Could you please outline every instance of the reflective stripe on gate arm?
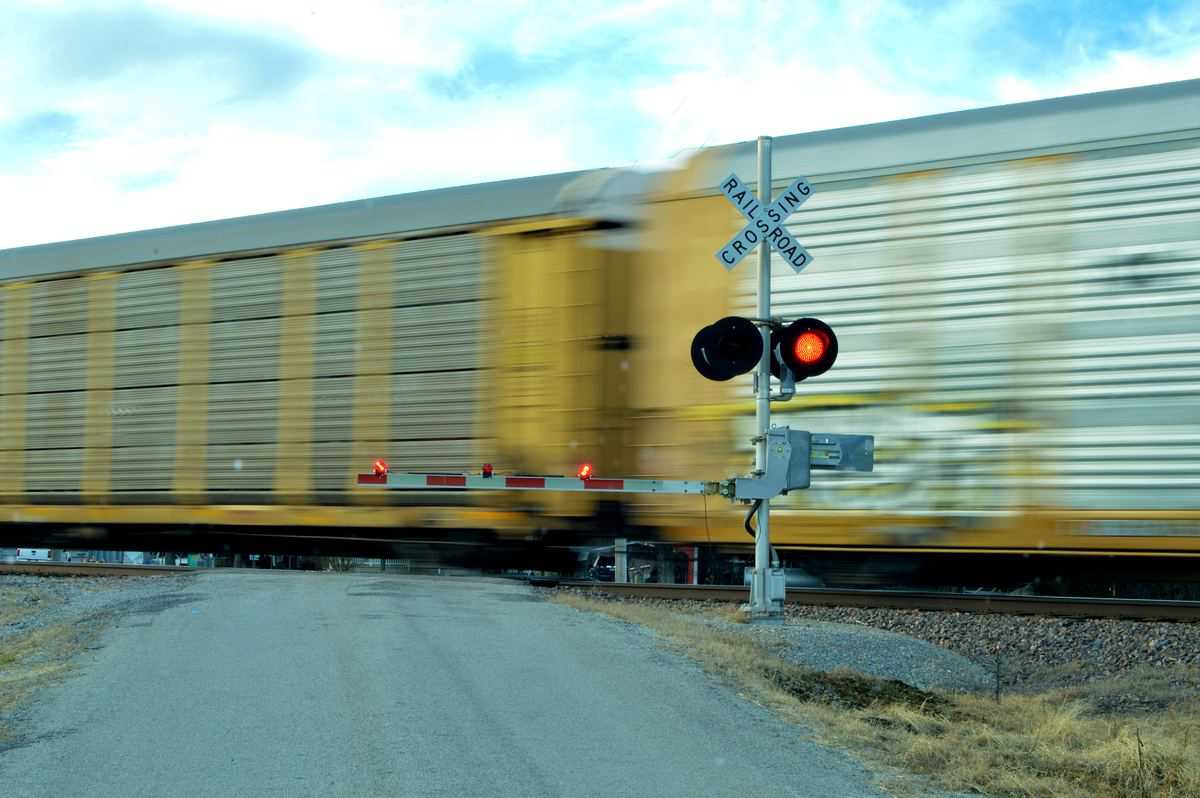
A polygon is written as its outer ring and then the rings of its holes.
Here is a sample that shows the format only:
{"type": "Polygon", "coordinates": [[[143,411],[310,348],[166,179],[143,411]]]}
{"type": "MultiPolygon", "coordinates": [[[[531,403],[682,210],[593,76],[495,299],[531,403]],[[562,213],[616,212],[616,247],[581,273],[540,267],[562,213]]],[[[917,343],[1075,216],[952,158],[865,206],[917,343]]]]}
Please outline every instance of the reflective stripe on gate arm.
{"type": "Polygon", "coordinates": [[[506,477],[504,480],[504,487],[508,488],[525,489],[545,489],[545,478],[521,477],[506,477]]]}

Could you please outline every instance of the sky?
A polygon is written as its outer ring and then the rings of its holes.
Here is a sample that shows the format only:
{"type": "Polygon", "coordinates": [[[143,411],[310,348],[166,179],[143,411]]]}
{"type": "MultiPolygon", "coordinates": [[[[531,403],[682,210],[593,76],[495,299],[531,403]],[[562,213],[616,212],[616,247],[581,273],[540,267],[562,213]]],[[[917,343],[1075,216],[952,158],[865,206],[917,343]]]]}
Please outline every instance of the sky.
{"type": "Polygon", "coordinates": [[[857,0],[569,2],[419,2],[376,0],[164,0],[155,3],[78,0],[0,0],[0,249],[469,183],[597,167],[665,168],[704,146],[1008,103],[1200,77],[1200,0],[992,0],[936,2],[857,0]]]}

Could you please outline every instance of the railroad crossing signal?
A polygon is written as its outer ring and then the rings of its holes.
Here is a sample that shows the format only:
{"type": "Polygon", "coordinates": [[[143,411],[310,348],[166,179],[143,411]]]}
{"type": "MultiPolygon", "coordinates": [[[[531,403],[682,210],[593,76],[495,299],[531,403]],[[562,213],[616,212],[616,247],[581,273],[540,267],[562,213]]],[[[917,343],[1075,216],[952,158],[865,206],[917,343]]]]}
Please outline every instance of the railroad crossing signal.
{"type": "Polygon", "coordinates": [[[769,205],[764,206],[735,174],[731,174],[721,185],[722,192],[749,222],[715,254],[716,259],[728,270],[735,268],[742,259],[764,240],[780,254],[796,273],[801,272],[813,260],[808,251],[795,240],[784,224],[787,218],[805,202],[812,193],[812,188],[805,178],[798,178],[769,205]]]}
{"type": "MultiPolygon", "coordinates": [[[[785,326],[773,323],[770,341],[770,373],[785,383],[785,389],[806,378],[820,375],[829,370],[836,360],[838,352],[837,337],[830,326],[815,318],[801,318],[785,326]]],[[[751,370],[759,364],[763,349],[762,335],[752,320],[741,317],[725,317],[701,329],[693,339],[691,350],[693,365],[702,376],[713,381],[726,381],[751,370]]]]}
{"type": "Polygon", "coordinates": [[[812,261],[812,257],[790,234],[783,223],[814,191],[805,178],[796,178],[781,195],[771,202],[771,138],[758,138],[758,198],[732,173],[720,187],[748,223],[714,255],[730,271],[752,250],[766,242],[759,251],[757,318],[727,317],[703,328],[693,339],[691,354],[696,369],[709,380],[725,381],[756,367],[756,465],[752,475],[719,481],[658,480],[594,477],[591,464],[582,464],[574,477],[497,476],[490,465],[484,465],[480,474],[391,473],[385,460],[377,460],[372,473],[358,475],[357,484],[403,490],[503,490],[619,493],[715,494],[751,504],[759,517],[755,538],[755,564],[749,609],[752,618],[779,618],[786,584],[782,568],[771,567],[769,533],[770,499],[785,492],[810,486],[810,469],[872,471],[874,443],[872,436],[813,433],[770,425],[770,400],[791,398],[796,382],[826,372],[837,359],[838,338],[827,324],[815,318],[802,318],[785,325],[770,319],[770,247],[774,248],[798,274],[812,261]],[[771,374],[783,382],[783,393],[773,398],[770,393],[771,374]]]}

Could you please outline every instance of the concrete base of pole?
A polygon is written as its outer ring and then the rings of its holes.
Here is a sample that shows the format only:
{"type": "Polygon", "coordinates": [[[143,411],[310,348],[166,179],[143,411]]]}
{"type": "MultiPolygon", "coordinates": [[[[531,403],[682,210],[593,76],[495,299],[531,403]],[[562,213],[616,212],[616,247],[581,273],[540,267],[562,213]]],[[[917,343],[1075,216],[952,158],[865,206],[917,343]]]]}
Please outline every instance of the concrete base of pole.
{"type": "Polygon", "coordinates": [[[769,600],[768,575],[770,570],[755,568],[751,580],[751,602],[741,607],[743,613],[750,622],[776,622],[781,623],[783,619],[783,600],[769,600]]]}
{"type": "Polygon", "coordinates": [[[755,611],[749,604],[745,604],[740,608],[746,622],[758,624],[783,624],[784,620],[783,612],[771,610],[765,611],[755,611]]]}
{"type": "Polygon", "coordinates": [[[767,614],[763,615],[751,613],[746,613],[745,623],[751,624],[774,625],[783,625],[784,619],[781,614],[767,614]]]}

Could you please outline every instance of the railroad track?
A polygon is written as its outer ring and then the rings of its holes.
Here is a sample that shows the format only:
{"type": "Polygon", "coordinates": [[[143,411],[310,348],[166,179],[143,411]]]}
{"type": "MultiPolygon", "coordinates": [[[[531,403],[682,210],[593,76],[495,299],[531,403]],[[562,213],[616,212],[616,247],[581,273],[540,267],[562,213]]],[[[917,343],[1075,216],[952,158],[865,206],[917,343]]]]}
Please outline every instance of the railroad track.
{"type": "MultiPolygon", "coordinates": [[[[1040,615],[1069,617],[1183,621],[1200,621],[1200,602],[1070,597],[1052,597],[1003,594],[982,594],[811,588],[788,588],[786,603],[815,606],[882,608],[1040,615]]],[[[748,588],[739,586],[680,585],[660,584],[620,584],[582,580],[562,580],[559,585],[588,588],[614,595],[657,599],[744,602],[749,598],[748,588]]]]}
{"type": "Polygon", "coordinates": [[[15,563],[0,563],[0,574],[22,574],[66,576],[150,576],[190,572],[196,569],[180,566],[119,564],[112,563],[17,562],[15,563]]]}

